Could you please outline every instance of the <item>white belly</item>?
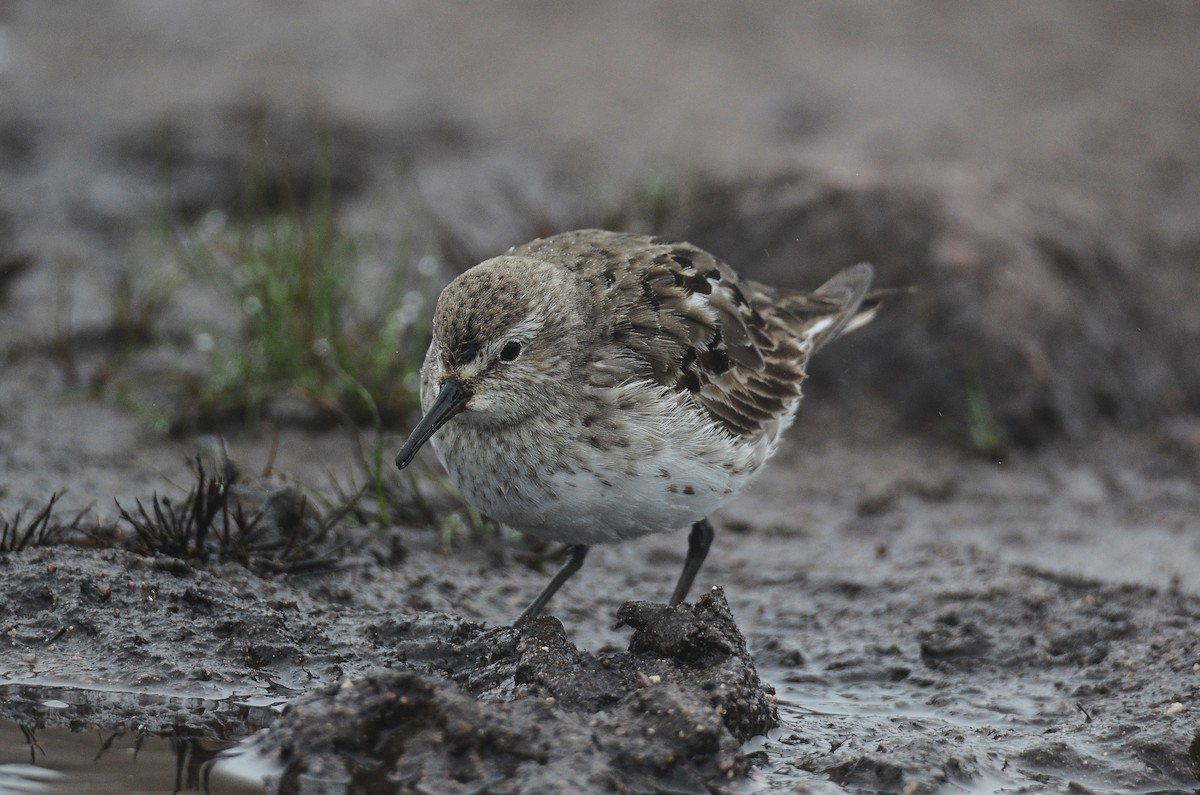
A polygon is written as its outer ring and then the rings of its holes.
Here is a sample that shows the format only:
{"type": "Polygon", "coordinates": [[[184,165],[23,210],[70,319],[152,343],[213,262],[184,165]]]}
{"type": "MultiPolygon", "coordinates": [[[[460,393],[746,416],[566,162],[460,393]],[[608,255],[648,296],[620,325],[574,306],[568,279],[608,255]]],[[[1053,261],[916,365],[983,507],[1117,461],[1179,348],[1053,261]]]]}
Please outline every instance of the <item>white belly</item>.
{"type": "Polygon", "coordinates": [[[779,434],[753,442],[735,439],[682,402],[665,411],[661,403],[652,403],[654,410],[622,416],[621,446],[589,444],[589,430],[572,425],[534,430],[532,424],[503,429],[478,424],[461,415],[448,423],[430,440],[449,475],[468,502],[497,521],[534,536],[565,543],[586,544],[609,542],[680,529],[707,516],[739,491],[773,451],[779,434]]]}
{"type": "Polygon", "coordinates": [[[470,463],[451,453],[455,446],[435,437],[434,443],[444,467],[466,500],[485,514],[524,533],[564,543],[587,544],[609,542],[682,528],[707,516],[738,491],[750,473],[735,475],[723,468],[672,456],[661,456],[625,463],[617,469],[589,455],[568,468],[509,466],[494,460],[485,465],[486,454],[470,463]]]}
{"type": "Polygon", "coordinates": [[[627,469],[590,472],[579,468],[572,473],[562,472],[550,479],[554,496],[550,501],[553,509],[540,526],[526,528],[530,534],[575,543],[589,544],[626,539],[652,533],[678,529],[704,518],[737,492],[749,475],[734,476],[723,468],[677,457],[662,456],[630,463],[627,469]]]}

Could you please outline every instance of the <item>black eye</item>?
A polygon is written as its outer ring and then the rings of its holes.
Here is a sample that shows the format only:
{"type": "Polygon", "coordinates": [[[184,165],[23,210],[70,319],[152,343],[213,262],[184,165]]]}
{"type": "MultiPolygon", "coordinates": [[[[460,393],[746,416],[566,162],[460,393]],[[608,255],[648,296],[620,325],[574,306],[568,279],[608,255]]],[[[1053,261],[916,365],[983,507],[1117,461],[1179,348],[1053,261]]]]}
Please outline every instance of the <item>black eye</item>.
{"type": "Polygon", "coordinates": [[[510,362],[518,358],[521,352],[521,344],[516,341],[509,341],[504,346],[499,353],[501,361],[510,362]]]}

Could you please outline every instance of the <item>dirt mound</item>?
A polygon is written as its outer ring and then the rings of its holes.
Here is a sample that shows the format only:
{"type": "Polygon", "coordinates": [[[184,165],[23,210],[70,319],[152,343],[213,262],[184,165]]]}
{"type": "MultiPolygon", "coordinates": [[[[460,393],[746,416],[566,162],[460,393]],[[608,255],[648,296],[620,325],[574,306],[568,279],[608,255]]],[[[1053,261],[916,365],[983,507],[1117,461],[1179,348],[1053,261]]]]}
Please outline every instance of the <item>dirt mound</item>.
{"type": "MultiPolygon", "coordinates": [[[[448,643],[416,669],[375,672],[361,679],[347,679],[297,704],[260,740],[260,752],[283,762],[285,770],[273,783],[272,792],[321,791],[330,784],[362,792],[448,791],[468,783],[495,793],[552,791],[651,790],[669,781],[678,791],[706,791],[708,785],[745,771],[741,742],[776,725],[773,698],[763,689],[722,594],[716,589],[693,606],[672,607],[627,602],[619,616],[635,628],[628,652],[594,654],[578,652],[555,617],[539,617],[526,630],[473,628],[453,646],[448,643]]],[[[402,648],[414,642],[428,652],[428,635],[423,621],[405,621],[386,632],[402,648]]]]}

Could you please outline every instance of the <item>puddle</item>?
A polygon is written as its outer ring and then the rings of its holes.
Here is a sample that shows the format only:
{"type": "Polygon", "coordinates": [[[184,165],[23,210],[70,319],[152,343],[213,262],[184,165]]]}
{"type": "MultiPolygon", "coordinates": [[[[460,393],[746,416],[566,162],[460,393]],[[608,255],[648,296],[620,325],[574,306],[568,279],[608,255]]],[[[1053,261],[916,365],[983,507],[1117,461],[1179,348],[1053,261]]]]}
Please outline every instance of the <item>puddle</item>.
{"type": "Polygon", "coordinates": [[[0,698],[7,714],[26,714],[28,721],[0,720],[0,793],[81,793],[133,795],[198,791],[222,795],[263,792],[262,780],[267,771],[247,764],[245,756],[229,751],[243,736],[272,723],[283,702],[259,695],[212,698],[109,689],[95,690],[67,686],[22,684],[0,686],[0,698]],[[113,721],[120,714],[139,715],[139,720],[113,721]],[[121,728],[96,729],[98,723],[121,728]]]}
{"type": "MultiPolygon", "coordinates": [[[[69,793],[121,794],[202,791],[213,760],[225,745],[197,739],[175,740],[139,734],[135,729],[118,732],[90,730],[74,732],[66,728],[51,728],[30,732],[12,723],[0,723],[0,792],[69,793]]],[[[259,793],[262,787],[234,786],[209,786],[211,793],[259,793]]]]}

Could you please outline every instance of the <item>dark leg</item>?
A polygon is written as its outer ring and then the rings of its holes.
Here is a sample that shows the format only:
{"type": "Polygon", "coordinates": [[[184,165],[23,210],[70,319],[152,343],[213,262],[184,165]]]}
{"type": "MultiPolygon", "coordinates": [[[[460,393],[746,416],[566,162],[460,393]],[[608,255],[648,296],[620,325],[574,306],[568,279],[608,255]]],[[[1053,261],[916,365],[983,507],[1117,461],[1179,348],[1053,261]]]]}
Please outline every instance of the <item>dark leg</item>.
{"type": "Polygon", "coordinates": [[[564,583],[576,572],[580,569],[589,550],[587,545],[577,544],[567,546],[566,553],[566,560],[551,580],[538,596],[523,612],[513,624],[518,627],[522,626],[529,620],[539,615],[550,600],[564,583]]]}
{"type": "Polygon", "coordinates": [[[674,606],[683,602],[687,596],[692,584],[706,557],[714,536],[714,530],[709,520],[705,518],[693,524],[689,537],[689,545],[682,572],[670,600],[670,605],[674,606]]]}

